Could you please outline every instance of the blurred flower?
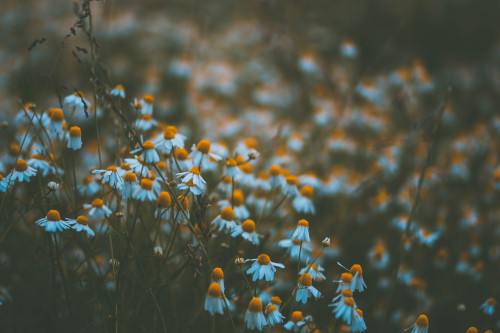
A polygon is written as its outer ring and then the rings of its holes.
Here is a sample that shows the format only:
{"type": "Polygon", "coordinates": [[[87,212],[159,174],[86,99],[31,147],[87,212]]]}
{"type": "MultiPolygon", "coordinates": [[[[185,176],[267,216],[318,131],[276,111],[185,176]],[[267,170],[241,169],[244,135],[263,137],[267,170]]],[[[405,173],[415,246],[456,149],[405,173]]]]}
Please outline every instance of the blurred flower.
{"type": "Polygon", "coordinates": [[[62,231],[69,228],[72,224],[71,220],[69,221],[65,221],[61,220],[60,213],[56,210],[49,210],[46,217],[43,218],[36,221],[35,223],[40,226],[45,227],[46,232],[53,232],[58,231],[56,230],[62,231]]]}

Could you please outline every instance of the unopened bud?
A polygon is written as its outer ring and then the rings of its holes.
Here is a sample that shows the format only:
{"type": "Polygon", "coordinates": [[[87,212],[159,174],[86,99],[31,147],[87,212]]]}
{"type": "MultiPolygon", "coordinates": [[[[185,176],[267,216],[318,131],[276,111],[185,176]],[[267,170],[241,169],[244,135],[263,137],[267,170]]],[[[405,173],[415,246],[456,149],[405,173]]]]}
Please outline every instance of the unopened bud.
{"type": "Polygon", "coordinates": [[[50,181],[47,185],[48,189],[51,191],[56,191],[58,190],[60,186],[59,183],[52,181],[50,181]]]}
{"type": "Polygon", "coordinates": [[[329,247],[331,243],[330,238],[328,237],[324,237],[326,238],[322,241],[322,245],[325,247],[329,247]]]}
{"type": "Polygon", "coordinates": [[[158,245],[154,247],[154,255],[160,257],[164,256],[163,255],[163,248],[160,246],[158,245]]]}
{"type": "Polygon", "coordinates": [[[236,258],[234,262],[236,265],[240,265],[244,263],[244,259],[240,257],[236,258]]]}

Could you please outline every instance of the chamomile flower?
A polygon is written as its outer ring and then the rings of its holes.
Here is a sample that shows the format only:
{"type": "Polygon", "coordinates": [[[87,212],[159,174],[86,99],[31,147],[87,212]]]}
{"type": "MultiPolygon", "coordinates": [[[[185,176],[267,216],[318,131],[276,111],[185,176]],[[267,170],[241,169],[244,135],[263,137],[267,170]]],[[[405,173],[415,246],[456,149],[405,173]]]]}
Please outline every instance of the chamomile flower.
{"type": "Polygon", "coordinates": [[[344,306],[344,302],[343,304],[344,299],[353,297],[353,292],[349,289],[343,289],[341,293],[336,296],[332,299],[332,303],[328,305],[334,308],[332,313],[336,313],[339,307],[340,307],[344,306]]]}
{"type": "Polygon", "coordinates": [[[139,119],[136,120],[135,125],[137,128],[143,131],[148,131],[158,124],[158,121],[154,119],[152,115],[150,114],[141,114],[139,119]]]}
{"type": "Polygon", "coordinates": [[[314,188],[310,185],[307,185],[303,186],[298,195],[294,198],[293,202],[293,206],[297,212],[302,213],[308,213],[315,214],[315,209],[314,205],[312,201],[314,193],[314,188]]]}
{"type": "MultiPolygon", "coordinates": [[[[291,258],[295,260],[298,260],[299,256],[299,252],[301,251],[301,244],[302,242],[295,238],[294,240],[286,239],[282,240],[277,244],[281,247],[288,249],[291,258]]],[[[308,244],[302,244],[301,262],[306,260],[308,255],[311,251],[312,249],[310,245],[308,244]]]]}
{"type": "Polygon", "coordinates": [[[142,99],[139,103],[142,104],[141,113],[141,114],[145,114],[152,115],[153,113],[153,104],[155,100],[155,98],[150,94],[145,94],[142,99]]]}
{"type": "Polygon", "coordinates": [[[284,191],[286,194],[288,196],[292,198],[298,195],[299,193],[298,189],[297,188],[297,184],[298,180],[296,176],[287,176],[285,180],[285,184],[284,191]]]}
{"type": "Polygon", "coordinates": [[[247,219],[241,225],[237,225],[232,231],[231,235],[232,237],[236,237],[240,235],[242,236],[242,238],[250,242],[255,245],[258,245],[260,241],[259,236],[256,232],[255,224],[253,220],[247,219]]]}
{"type": "Polygon", "coordinates": [[[225,166],[225,170],[224,174],[228,177],[236,178],[239,174],[240,173],[236,160],[235,160],[231,158],[227,160],[226,161],[225,166]]]}
{"type": "Polygon", "coordinates": [[[119,97],[122,99],[125,99],[125,91],[123,85],[119,84],[117,84],[110,92],[111,97],[112,96],[119,97]]]}
{"type": "Polygon", "coordinates": [[[90,106],[90,102],[84,98],[84,94],[78,91],[79,92],[74,92],[71,94],[65,97],[63,103],[64,105],[70,108],[75,108],[74,113],[78,114],[82,113],[85,108],[85,106],[90,106]]]}
{"type": "Polygon", "coordinates": [[[214,268],[211,274],[211,282],[217,282],[220,286],[223,294],[224,292],[224,274],[222,269],[218,267],[216,268],[214,268]]]}
{"type": "Polygon", "coordinates": [[[193,145],[192,148],[191,157],[194,165],[202,169],[208,167],[209,157],[210,157],[216,161],[219,161],[223,158],[218,155],[211,153],[210,150],[211,143],[207,140],[201,140],[197,145],[193,145]]]}
{"type": "Polygon", "coordinates": [[[142,144],[142,148],[137,149],[133,151],[131,151],[132,154],[136,153],[142,150],[142,154],[140,156],[140,160],[146,163],[156,163],[160,161],[159,156],[155,149],[155,145],[151,141],[147,141],[142,144]]]}
{"type": "Polygon", "coordinates": [[[163,134],[156,138],[155,144],[160,151],[164,151],[168,154],[173,150],[179,148],[183,150],[186,138],[184,135],[178,133],[176,126],[167,126],[164,130],[163,134]]]}
{"type": "Polygon", "coordinates": [[[30,182],[30,177],[36,176],[37,170],[29,166],[28,165],[26,161],[22,159],[19,159],[15,162],[14,169],[6,178],[13,182],[14,181],[22,182],[27,181],[25,182],[30,182]]]}
{"type": "Polygon", "coordinates": [[[354,291],[358,291],[363,292],[365,288],[366,290],[366,285],[363,279],[363,275],[361,266],[357,264],[356,264],[351,267],[351,268],[349,272],[352,276],[352,281],[350,289],[354,291]]]}
{"type": "Polygon", "coordinates": [[[351,273],[342,273],[339,281],[333,281],[338,283],[340,283],[339,284],[336,291],[338,293],[342,292],[342,290],[347,289],[351,289],[351,286],[353,281],[353,277],[351,273]]]}
{"type": "Polygon", "coordinates": [[[296,293],[296,301],[300,303],[301,302],[305,304],[307,303],[307,299],[312,297],[316,298],[320,298],[321,294],[316,288],[312,286],[312,278],[310,274],[308,273],[304,273],[300,276],[299,280],[299,284],[296,293]]]}
{"type": "Polygon", "coordinates": [[[353,314],[353,319],[351,325],[351,331],[354,332],[362,332],[366,330],[367,328],[363,318],[363,314],[362,310],[356,308],[353,314]]]}
{"type": "Polygon", "coordinates": [[[33,168],[37,170],[41,175],[42,177],[46,177],[47,176],[51,173],[55,173],[55,169],[43,155],[37,153],[32,156],[27,162],[28,166],[33,168]]]}
{"type": "Polygon", "coordinates": [[[235,217],[234,210],[230,207],[226,207],[224,208],[223,208],[220,214],[212,221],[212,226],[213,224],[217,231],[227,231],[231,232],[237,225],[235,221],[234,222],[235,217]]]}
{"type": "Polygon", "coordinates": [[[270,303],[271,304],[268,304],[265,310],[267,317],[268,324],[271,326],[277,325],[282,323],[284,318],[285,318],[280,312],[277,306],[270,303]]]}
{"type": "Polygon", "coordinates": [[[57,135],[62,133],[63,132],[63,128],[64,114],[62,109],[56,108],[50,108],[48,112],[49,113],[50,121],[50,134],[55,134],[57,135]]]}
{"type": "Polygon", "coordinates": [[[129,164],[134,173],[141,175],[142,177],[146,177],[149,171],[149,169],[147,165],[148,163],[144,161],[143,162],[142,155],[135,158],[126,158],[125,161],[128,165],[129,164]]]}
{"type": "Polygon", "coordinates": [[[165,191],[162,191],[158,196],[157,203],[158,209],[158,213],[161,218],[167,218],[169,213],[170,213],[171,202],[171,197],[169,193],[165,191]]]}
{"type": "Polygon", "coordinates": [[[156,200],[158,198],[153,190],[153,183],[150,179],[144,178],[140,181],[140,186],[136,187],[132,195],[133,198],[137,200],[145,202],[146,201],[147,201],[151,202],[156,200]]]}
{"type": "Polygon", "coordinates": [[[274,188],[283,186],[283,177],[281,176],[282,172],[281,167],[277,165],[272,165],[269,170],[270,180],[271,187],[273,187],[274,188]]]}
{"type": "Polygon", "coordinates": [[[345,297],[342,304],[338,306],[335,310],[336,312],[335,317],[338,319],[342,319],[347,325],[351,325],[353,318],[356,306],[353,298],[351,297],[345,297]]]}
{"type": "Polygon", "coordinates": [[[126,200],[126,199],[130,198],[132,187],[135,183],[136,185],[137,179],[136,175],[132,172],[127,172],[122,178],[123,181],[123,185],[121,189],[122,193],[122,199],[126,200]]]}
{"type": "Polygon", "coordinates": [[[309,264],[305,267],[301,269],[299,273],[303,274],[307,272],[311,275],[312,279],[316,282],[320,282],[324,280],[325,278],[324,274],[322,273],[324,269],[321,265],[314,263],[310,263],[312,264],[309,264]]]}
{"type": "Polygon", "coordinates": [[[258,279],[260,280],[264,279],[267,281],[272,281],[274,278],[274,274],[276,271],[276,267],[285,268],[284,264],[276,263],[272,262],[267,254],[260,254],[257,259],[248,259],[244,261],[247,262],[253,261],[254,262],[251,267],[247,270],[246,274],[253,275],[252,280],[255,281],[258,279]]]}
{"type": "Polygon", "coordinates": [[[422,315],[419,316],[413,326],[411,333],[426,333],[428,332],[429,322],[427,316],[422,314],[422,315]]]}
{"type": "Polygon", "coordinates": [[[102,178],[102,184],[104,184],[108,183],[110,187],[114,187],[120,190],[122,189],[123,183],[123,178],[118,175],[117,169],[115,166],[111,165],[105,170],[95,170],[91,172],[94,174],[100,174],[102,178]]]}
{"type": "Polygon", "coordinates": [[[309,224],[307,220],[303,219],[298,221],[297,227],[292,236],[291,239],[294,240],[296,239],[301,242],[310,242],[309,229],[309,224]]]}
{"type": "Polygon", "coordinates": [[[480,309],[482,309],[484,313],[490,316],[492,316],[494,312],[495,308],[497,302],[496,302],[495,298],[491,297],[490,297],[481,305],[480,309]]]}
{"type": "Polygon", "coordinates": [[[180,169],[179,171],[183,170],[190,169],[193,165],[192,161],[189,159],[189,155],[187,150],[183,148],[177,148],[176,147],[174,156],[175,154],[176,163],[173,165],[177,166],[178,165],[180,169]]]}
{"type": "Polygon", "coordinates": [[[306,323],[304,320],[304,317],[301,311],[293,311],[291,315],[290,320],[283,327],[289,331],[296,332],[302,332],[306,323]]]}
{"type": "Polygon", "coordinates": [[[82,179],[82,183],[78,186],[78,190],[81,195],[89,197],[95,195],[100,189],[99,185],[97,184],[92,176],[87,175],[82,179]]]}
{"type": "Polygon", "coordinates": [[[118,168],[117,167],[117,172],[119,176],[123,178],[123,176],[127,173],[132,171],[132,170],[129,164],[125,162],[122,162],[118,168]]]}
{"type": "MultiPolygon", "coordinates": [[[[252,186],[255,182],[255,178],[253,172],[253,166],[250,162],[245,162],[238,166],[238,168],[239,172],[235,175],[235,180],[242,185],[248,186],[252,186]]],[[[270,187],[269,185],[268,183],[268,187],[270,187]]]]}
{"type": "Polygon", "coordinates": [[[72,225],[72,229],[76,230],[78,232],[84,231],[86,232],[88,237],[94,237],[95,233],[89,225],[88,223],[88,219],[84,216],[79,216],[74,220],[70,219],[66,219],[66,221],[71,223],[72,225]]]}
{"type": "Polygon", "coordinates": [[[220,201],[219,203],[219,207],[221,208],[228,207],[228,206],[233,208],[236,218],[240,220],[247,219],[250,215],[250,214],[247,208],[245,207],[244,202],[245,200],[243,192],[240,190],[235,190],[232,195],[230,195],[228,200],[220,201]]]}
{"type": "Polygon", "coordinates": [[[262,302],[259,298],[255,297],[250,301],[247,311],[246,310],[245,319],[246,327],[251,330],[258,329],[256,330],[262,331],[264,327],[267,323],[266,319],[262,311],[262,302]]]}
{"type": "Polygon", "coordinates": [[[46,217],[43,218],[36,221],[35,223],[40,226],[45,227],[46,232],[56,232],[57,230],[62,231],[69,228],[72,224],[70,222],[61,220],[60,213],[56,210],[49,210],[46,217]]]}
{"type": "Polygon", "coordinates": [[[191,192],[196,195],[200,195],[201,193],[205,192],[206,186],[206,181],[202,178],[201,173],[197,166],[193,166],[189,172],[177,173],[177,177],[181,178],[182,184],[178,186],[181,190],[186,189],[186,186],[189,186],[191,192]],[[185,185],[182,189],[181,185],[185,185]],[[186,184],[190,183],[190,185],[186,184]]]}
{"type": "Polygon", "coordinates": [[[424,227],[425,228],[421,228],[416,234],[416,237],[419,242],[428,246],[432,246],[437,239],[438,239],[440,235],[439,231],[433,232],[429,229],[424,227]]]}
{"type": "Polygon", "coordinates": [[[104,203],[105,202],[101,199],[97,198],[93,200],[91,204],[85,204],[82,206],[86,209],[89,209],[89,213],[87,213],[91,216],[95,216],[97,218],[104,218],[109,216],[113,213],[112,212],[104,203]]]}
{"type": "Polygon", "coordinates": [[[204,309],[209,312],[212,316],[217,313],[222,315],[224,312],[224,298],[221,286],[217,282],[213,282],[209,287],[205,301],[204,309]]]}
{"type": "Polygon", "coordinates": [[[70,128],[68,138],[67,148],[73,149],[75,151],[81,148],[82,147],[81,130],[78,126],[74,126],[70,128]]]}

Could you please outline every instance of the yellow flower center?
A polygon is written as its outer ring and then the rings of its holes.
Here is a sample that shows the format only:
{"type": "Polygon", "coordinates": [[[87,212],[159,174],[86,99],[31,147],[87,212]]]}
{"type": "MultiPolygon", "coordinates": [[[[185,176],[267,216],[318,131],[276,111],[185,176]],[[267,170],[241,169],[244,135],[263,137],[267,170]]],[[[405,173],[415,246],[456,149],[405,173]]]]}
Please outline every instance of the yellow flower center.
{"type": "Polygon", "coordinates": [[[103,200],[98,198],[97,198],[93,200],[91,204],[93,207],[102,208],[104,204],[103,200]]]}
{"type": "Polygon", "coordinates": [[[307,220],[303,219],[298,221],[298,226],[309,227],[309,224],[307,220]]]}
{"type": "Polygon", "coordinates": [[[184,161],[188,159],[188,153],[186,149],[181,148],[177,148],[176,152],[175,153],[176,158],[180,161],[184,161]]]}
{"type": "Polygon", "coordinates": [[[262,312],[262,303],[260,299],[256,297],[254,297],[250,302],[248,307],[248,311],[257,313],[262,312]]]}
{"type": "Polygon", "coordinates": [[[52,221],[52,222],[59,221],[61,220],[60,213],[56,210],[50,210],[47,214],[47,220],[52,221]]]}
{"type": "Polygon", "coordinates": [[[286,179],[286,183],[289,185],[296,185],[298,180],[296,176],[288,176],[286,179]]]}
{"type": "Polygon", "coordinates": [[[353,297],[353,294],[351,290],[349,289],[344,289],[342,292],[342,296],[345,297],[353,297]]]}
{"type": "Polygon", "coordinates": [[[281,170],[280,166],[276,165],[272,165],[269,170],[269,174],[272,176],[279,176],[281,174],[281,170]]]}
{"type": "Polygon", "coordinates": [[[239,206],[243,205],[244,201],[244,196],[242,191],[240,190],[235,190],[233,194],[229,197],[229,201],[230,203],[233,202],[234,204],[234,206],[239,206]]]}
{"type": "Polygon", "coordinates": [[[204,154],[208,154],[210,150],[210,145],[211,145],[210,141],[206,140],[201,140],[197,145],[196,147],[197,151],[198,151],[204,154]]]}
{"type": "Polygon", "coordinates": [[[175,138],[176,133],[174,131],[167,129],[166,129],[163,134],[165,140],[171,140],[175,138]]]}
{"type": "Polygon", "coordinates": [[[353,298],[345,298],[343,302],[344,304],[345,305],[349,307],[354,308],[355,303],[354,302],[353,298]]]}
{"type": "Polygon", "coordinates": [[[123,180],[126,182],[136,182],[136,181],[137,178],[135,174],[131,172],[127,172],[123,177],[123,180]]]}
{"type": "MultiPolygon", "coordinates": [[[[178,200],[181,204],[183,209],[186,211],[188,210],[189,202],[188,198],[183,196],[178,196],[178,200]]],[[[177,205],[176,203],[176,207],[177,209],[177,205]]]]}
{"type": "Polygon", "coordinates": [[[274,304],[278,306],[281,306],[282,302],[282,300],[277,296],[273,296],[270,301],[270,303],[274,304]]]}
{"type": "Polygon", "coordinates": [[[106,170],[109,171],[117,173],[115,172],[117,172],[117,168],[114,166],[109,166],[106,170]]]}
{"type": "Polygon", "coordinates": [[[169,193],[165,191],[164,191],[162,192],[161,192],[158,198],[158,204],[160,207],[165,209],[170,207],[171,205],[171,198],[169,193]]]}
{"type": "Polygon", "coordinates": [[[248,174],[252,174],[253,172],[253,168],[252,164],[248,163],[241,164],[239,167],[239,168],[243,173],[248,174]]]}
{"type": "Polygon", "coordinates": [[[153,188],[153,182],[150,180],[146,178],[143,178],[141,181],[140,185],[143,190],[151,191],[153,188]]]}
{"type": "Polygon", "coordinates": [[[228,221],[233,221],[235,216],[234,213],[233,209],[230,207],[226,207],[224,208],[223,208],[220,214],[220,216],[223,220],[228,221]]]}
{"type": "Polygon", "coordinates": [[[350,274],[352,274],[352,276],[355,276],[357,272],[359,278],[360,277],[362,276],[362,269],[360,265],[356,264],[352,266],[350,270],[350,274]]]}
{"type": "Polygon", "coordinates": [[[302,321],[303,321],[304,318],[302,312],[300,311],[294,311],[291,316],[291,321],[295,323],[302,321]]]}
{"type": "Polygon", "coordinates": [[[143,101],[146,102],[148,104],[153,104],[155,100],[153,96],[150,94],[146,94],[145,96],[144,94],[143,101]]]}
{"type": "Polygon", "coordinates": [[[422,328],[428,328],[429,324],[428,319],[426,315],[421,315],[417,318],[416,322],[416,326],[422,328]]]}
{"type": "Polygon", "coordinates": [[[219,284],[220,283],[214,282],[209,286],[208,293],[208,294],[210,297],[217,298],[222,298],[222,290],[219,284]]]}
{"type": "Polygon", "coordinates": [[[307,287],[312,285],[312,278],[310,274],[308,273],[303,273],[299,279],[299,283],[303,286],[305,286],[307,287]]]}
{"type": "Polygon", "coordinates": [[[27,170],[28,168],[28,166],[25,160],[21,159],[20,159],[16,161],[15,166],[15,170],[19,172],[23,172],[27,170]]]}
{"type": "Polygon", "coordinates": [[[237,162],[233,159],[231,158],[226,161],[226,166],[229,167],[235,167],[237,166],[237,162]]]}
{"type": "Polygon", "coordinates": [[[271,304],[269,304],[266,308],[266,314],[269,314],[277,310],[276,306],[271,304]]]}
{"type": "Polygon", "coordinates": [[[300,195],[307,198],[312,199],[314,194],[314,190],[312,186],[308,185],[306,185],[301,189],[300,194],[300,195]]]}
{"type": "Polygon", "coordinates": [[[151,150],[155,148],[154,144],[152,142],[148,141],[147,141],[143,143],[143,148],[146,150],[151,150]]]}
{"type": "Polygon", "coordinates": [[[242,223],[242,230],[248,233],[254,233],[255,231],[255,222],[249,219],[242,223]]]}
{"type": "Polygon", "coordinates": [[[88,219],[84,216],[79,216],[76,218],[76,222],[82,225],[88,225],[88,219]]]}
{"type": "Polygon", "coordinates": [[[216,269],[215,267],[212,273],[212,278],[215,280],[223,280],[224,278],[224,274],[222,269],[218,267],[216,269]]]}
{"type": "Polygon", "coordinates": [[[351,283],[352,281],[352,274],[348,273],[342,273],[341,276],[340,280],[345,283],[351,283]]]}
{"type": "Polygon", "coordinates": [[[257,261],[259,265],[269,265],[271,261],[269,256],[266,254],[262,254],[258,256],[257,261]]]}
{"type": "Polygon", "coordinates": [[[79,137],[81,137],[81,129],[79,127],[75,126],[74,126],[70,128],[69,135],[74,138],[79,137]]]}
{"type": "Polygon", "coordinates": [[[53,108],[49,110],[50,112],[50,119],[55,122],[62,122],[64,118],[64,114],[62,109],[57,108],[53,108]]]}
{"type": "Polygon", "coordinates": [[[194,166],[189,172],[194,174],[199,175],[201,174],[200,169],[199,171],[198,167],[194,166]]]}

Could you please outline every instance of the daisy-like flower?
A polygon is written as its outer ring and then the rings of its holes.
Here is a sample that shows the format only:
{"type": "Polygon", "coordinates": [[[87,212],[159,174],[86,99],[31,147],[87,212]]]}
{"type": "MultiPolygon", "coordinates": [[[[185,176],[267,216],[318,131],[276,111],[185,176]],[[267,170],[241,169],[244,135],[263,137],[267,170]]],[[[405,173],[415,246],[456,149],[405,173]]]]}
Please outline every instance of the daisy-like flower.
{"type": "MultiPolygon", "coordinates": [[[[191,192],[196,195],[199,195],[205,191],[206,187],[206,181],[202,178],[201,173],[197,166],[193,166],[189,172],[187,172],[177,173],[177,177],[181,178],[182,183],[186,184],[190,183],[193,186],[185,185],[190,187],[191,192]]],[[[186,187],[182,188],[186,190],[186,187]]],[[[179,186],[181,185],[183,184],[179,184],[179,186]]]]}
{"type": "Polygon", "coordinates": [[[237,225],[235,221],[234,222],[235,215],[233,209],[230,207],[224,207],[221,212],[212,222],[215,228],[219,231],[232,231],[237,225]]]}
{"type": "Polygon", "coordinates": [[[278,310],[280,309],[282,302],[281,298],[277,296],[272,296],[269,302],[271,304],[276,306],[278,310]]]}
{"type": "Polygon", "coordinates": [[[56,108],[49,108],[48,112],[50,119],[50,129],[51,134],[59,134],[63,132],[63,128],[64,114],[62,109],[56,108]]]}
{"type": "Polygon", "coordinates": [[[236,160],[235,160],[231,158],[227,160],[225,164],[225,170],[224,174],[228,177],[236,178],[238,176],[240,171],[239,170],[236,160]]]}
{"type": "Polygon", "coordinates": [[[259,235],[256,233],[255,222],[249,219],[244,221],[241,225],[236,226],[233,230],[231,234],[232,237],[236,237],[240,235],[246,240],[250,242],[255,245],[258,245],[260,241],[259,240],[259,235]]]}
{"type": "Polygon", "coordinates": [[[132,154],[136,153],[142,150],[142,155],[140,155],[140,160],[146,163],[156,163],[160,161],[159,156],[155,149],[155,145],[151,141],[147,141],[142,144],[142,148],[137,149],[133,151],[131,151],[132,154]]]}
{"type": "Polygon", "coordinates": [[[288,196],[293,198],[299,194],[299,192],[297,188],[298,178],[295,176],[287,176],[286,179],[284,191],[286,194],[288,196]]]}
{"type": "Polygon", "coordinates": [[[491,297],[490,297],[481,305],[480,309],[482,309],[484,313],[490,316],[492,316],[494,312],[495,308],[497,302],[496,302],[495,298],[491,297]]]}
{"type": "Polygon", "coordinates": [[[122,177],[123,183],[123,185],[121,190],[122,192],[122,198],[125,200],[129,198],[131,193],[133,183],[134,184],[136,184],[137,179],[136,175],[132,172],[128,172],[122,177]]]}
{"type": "Polygon", "coordinates": [[[72,224],[70,222],[61,220],[60,213],[56,210],[49,210],[46,217],[43,218],[36,221],[35,223],[40,226],[45,227],[46,232],[53,232],[58,231],[56,230],[62,231],[69,228],[72,224]]]}
{"type": "Polygon", "coordinates": [[[29,166],[28,166],[27,162],[23,159],[19,159],[15,162],[14,169],[6,178],[10,181],[15,181],[24,182],[22,181],[30,182],[30,177],[36,176],[37,170],[29,166]]]}
{"type": "Polygon", "coordinates": [[[186,138],[184,135],[178,133],[175,126],[170,125],[165,127],[163,134],[156,138],[155,144],[160,151],[164,151],[168,154],[174,149],[178,148],[183,149],[186,138]]]}
{"type": "Polygon", "coordinates": [[[265,325],[267,324],[266,319],[262,311],[262,302],[259,298],[255,297],[250,301],[244,320],[245,318],[246,327],[251,330],[258,329],[256,330],[262,331],[265,325]]]}
{"type": "Polygon", "coordinates": [[[366,330],[367,328],[363,318],[363,314],[362,310],[358,309],[356,309],[353,314],[353,320],[351,326],[351,331],[354,332],[362,332],[366,330]]]}
{"type": "Polygon", "coordinates": [[[158,121],[154,119],[152,115],[148,114],[141,114],[139,119],[136,120],[135,125],[137,128],[143,131],[148,131],[152,128],[158,124],[158,121]]]}
{"type": "Polygon", "coordinates": [[[301,302],[305,304],[306,304],[308,298],[312,297],[316,298],[320,298],[321,294],[316,288],[312,286],[312,278],[310,274],[309,273],[305,273],[300,276],[298,288],[296,294],[296,301],[300,303],[301,302]]]}
{"type": "Polygon", "coordinates": [[[102,178],[102,184],[108,183],[111,187],[114,187],[120,190],[122,189],[123,185],[123,178],[119,176],[117,172],[117,168],[116,167],[111,165],[105,170],[95,170],[91,172],[94,174],[100,174],[102,178]]]}
{"type": "Polygon", "coordinates": [[[141,155],[134,158],[126,158],[125,161],[128,165],[129,164],[134,173],[141,175],[142,177],[146,177],[149,171],[149,169],[147,165],[148,163],[144,161],[143,162],[142,155],[141,155]]]}
{"type": "Polygon", "coordinates": [[[212,282],[216,282],[220,285],[223,295],[224,293],[224,274],[222,269],[218,267],[216,268],[214,268],[211,274],[211,278],[212,282]]]}
{"type": "Polygon", "coordinates": [[[300,194],[296,196],[293,201],[293,205],[296,211],[300,213],[308,213],[315,214],[315,209],[314,205],[312,201],[314,193],[314,189],[313,187],[309,185],[304,185],[306,186],[303,186],[299,193],[300,194]]]}
{"type": "Polygon", "coordinates": [[[335,281],[333,282],[338,282],[339,284],[336,291],[338,293],[342,292],[342,290],[347,289],[351,289],[351,286],[353,281],[353,277],[351,273],[342,273],[339,281],[335,281]]]}
{"type": "Polygon", "coordinates": [[[283,184],[283,177],[281,176],[282,172],[281,167],[277,165],[272,165],[269,170],[270,180],[271,187],[281,187],[283,184]]]}
{"type": "Polygon", "coordinates": [[[89,209],[89,213],[87,213],[91,216],[95,216],[97,218],[104,218],[109,216],[113,213],[112,212],[104,203],[102,199],[97,198],[93,200],[91,204],[85,204],[82,206],[86,209],[89,209]]]}
{"type": "MultiPolygon", "coordinates": [[[[303,243],[296,238],[294,240],[286,239],[282,240],[277,244],[281,247],[288,249],[291,258],[295,260],[298,260],[300,251],[301,251],[301,243],[303,243]]],[[[308,255],[311,251],[312,249],[310,245],[308,244],[302,244],[302,248],[301,261],[305,261],[308,255]]]]}
{"type": "Polygon", "coordinates": [[[84,98],[84,94],[79,91],[78,92],[74,92],[64,98],[63,104],[69,107],[74,108],[75,108],[75,112],[78,114],[79,113],[85,109],[85,105],[90,106],[90,102],[84,98]]]}
{"type": "Polygon", "coordinates": [[[183,170],[190,169],[193,165],[192,161],[189,159],[189,155],[187,150],[183,148],[176,148],[174,153],[176,161],[175,166],[179,165],[180,170],[179,171],[183,170]]]}
{"type": "Polygon", "coordinates": [[[413,326],[411,333],[428,333],[429,323],[427,316],[422,314],[422,315],[419,316],[413,326]]]}
{"type": "Polygon", "coordinates": [[[353,292],[349,289],[343,289],[341,293],[336,296],[332,299],[332,303],[328,305],[334,308],[332,313],[336,313],[338,310],[338,308],[344,306],[344,302],[343,304],[344,299],[353,297],[353,292]]]}
{"type": "Polygon", "coordinates": [[[230,194],[228,201],[225,201],[220,203],[222,207],[221,208],[229,206],[233,206],[233,208],[236,218],[241,219],[239,220],[247,219],[250,215],[249,210],[245,207],[244,203],[245,199],[243,192],[240,190],[235,190],[231,196],[230,194]]]}
{"type": "Polygon", "coordinates": [[[221,286],[217,282],[213,282],[209,287],[206,298],[204,308],[207,311],[213,316],[217,313],[222,315],[224,312],[224,298],[221,286]]]}
{"type": "Polygon", "coordinates": [[[152,115],[153,113],[153,104],[155,100],[153,96],[150,94],[146,94],[142,99],[140,102],[142,105],[141,113],[143,114],[147,114],[152,115]]]}
{"type": "Polygon", "coordinates": [[[191,157],[194,165],[202,169],[208,167],[208,163],[210,163],[209,158],[210,157],[216,161],[219,161],[223,158],[218,155],[211,153],[210,150],[211,143],[207,140],[201,140],[197,145],[193,145],[192,148],[191,157]]]}
{"type": "Polygon", "coordinates": [[[293,311],[289,321],[283,327],[289,331],[296,332],[300,332],[304,327],[306,323],[304,319],[303,315],[301,311],[293,311]]]}
{"type": "Polygon", "coordinates": [[[117,168],[117,172],[119,176],[123,178],[123,176],[127,173],[132,171],[132,170],[129,164],[125,162],[122,162],[120,166],[117,168]]]}
{"type": "Polygon", "coordinates": [[[88,219],[84,216],[79,216],[74,220],[70,219],[66,219],[66,221],[71,223],[72,225],[72,229],[76,230],[78,232],[84,231],[86,232],[88,237],[94,237],[95,235],[94,231],[92,229],[89,225],[88,223],[88,219]]]}
{"type": "Polygon", "coordinates": [[[171,206],[171,198],[169,193],[165,191],[162,191],[158,196],[157,205],[158,203],[158,209],[163,212],[161,216],[165,216],[168,212],[171,206]]]}
{"type": "Polygon", "coordinates": [[[99,185],[95,182],[94,178],[88,175],[83,178],[81,185],[78,186],[78,190],[81,195],[84,196],[92,196],[96,194],[100,189],[99,185]]]}
{"type": "Polygon", "coordinates": [[[312,264],[309,264],[305,267],[301,269],[299,273],[303,274],[307,272],[309,273],[314,281],[319,282],[323,281],[325,278],[324,274],[321,272],[324,272],[324,268],[320,265],[315,263],[310,263],[312,264]]]}
{"type": "MultiPolygon", "coordinates": [[[[259,184],[259,182],[255,183],[255,178],[253,172],[253,166],[251,163],[247,162],[239,165],[238,168],[239,171],[236,176],[235,179],[240,184],[248,186],[257,185],[259,184]]],[[[270,185],[266,182],[268,186],[269,189],[270,185]]]]}
{"type": "Polygon", "coordinates": [[[352,283],[350,289],[354,291],[358,291],[363,292],[365,288],[366,290],[366,285],[363,279],[362,269],[360,265],[356,264],[351,267],[350,271],[349,271],[353,278],[352,279],[352,283]]]}
{"type": "Polygon", "coordinates": [[[276,267],[282,268],[286,267],[282,264],[272,262],[267,254],[260,254],[257,259],[248,259],[244,261],[247,262],[253,261],[254,262],[251,267],[247,270],[246,274],[253,275],[252,280],[255,281],[258,279],[260,280],[264,279],[267,281],[272,281],[274,278],[274,274],[276,271],[276,267]]]}
{"type": "Polygon", "coordinates": [[[41,176],[44,177],[48,176],[51,173],[55,173],[55,169],[43,155],[37,153],[32,156],[32,158],[27,161],[28,166],[33,168],[37,170],[37,172],[40,172],[41,176]]]}
{"type": "Polygon", "coordinates": [[[134,199],[141,201],[147,201],[151,202],[156,200],[157,199],[156,195],[153,190],[153,183],[150,179],[144,178],[140,181],[140,186],[135,188],[133,195],[132,195],[134,199]]]}
{"type": "Polygon", "coordinates": [[[351,325],[353,318],[356,306],[353,298],[351,297],[347,297],[343,299],[343,304],[342,304],[336,308],[336,312],[335,316],[337,319],[341,318],[347,325],[351,325]]]}
{"type": "Polygon", "coordinates": [[[123,85],[119,84],[117,84],[110,92],[111,97],[112,96],[119,97],[122,99],[125,99],[125,91],[123,85]]]}
{"type": "Polygon", "coordinates": [[[309,231],[309,222],[304,219],[298,221],[298,225],[291,238],[294,240],[296,239],[301,242],[305,241],[306,242],[310,242],[309,231]]]}
{"type": "Polygon", "coordinates": [[[79,126],[74,126],[70,128],[68,138],[68,142],[67,147],[74,150],[75,151],[81,148],[82,146],[81,134],[81,130],[79,126]]]}
{"type": "Polygon", "coordinates": [[[284,317],[280,312],[277,306],[272,304],[268,304],[265,310],[265,312],[267,316],[267,320],[269,325],[272,326],[280,324],[283,322],[284,317]]]}

